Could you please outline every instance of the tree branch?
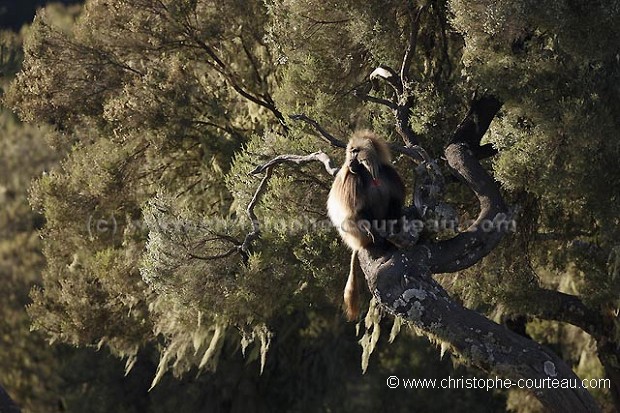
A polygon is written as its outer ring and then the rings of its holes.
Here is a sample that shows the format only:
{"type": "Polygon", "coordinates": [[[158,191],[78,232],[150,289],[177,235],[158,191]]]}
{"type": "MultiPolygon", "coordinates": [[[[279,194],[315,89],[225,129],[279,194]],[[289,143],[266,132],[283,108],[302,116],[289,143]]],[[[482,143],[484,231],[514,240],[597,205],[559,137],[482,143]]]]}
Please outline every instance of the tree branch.
{"type": "Polygon", "coordinates": [[[393,102],[389,100],[366,94],[355,94],[361,99],[367,102],[375,103],[381,105],[387,106],[389,108],[393,110],[396,110],[398,106],[393,102]]]}
{"type": "Polygon", "coordinates": [[[506,231],[499,222],[509,214],[498,185],[479,163],[476,153],[480,147],[480,141],[501,106],[495,98],[483,98],[475,101],[467,115],[455,131],[445,151],[445,155],[451,168],[475,194],[480,204],[480,212],[477,221],[465,231],[451,239],[435,243],[429,242],[418,244],[405,251],[387,250],[379,244],[359,253],[359,259],[371,292],[388,311],[411,322],[430,336],[444,343],[457,355],[462,357],[474,366],[490,374],[513,380],[526,379],[550,380],[555,379],[567,379],[579,384],[577,388],[563,389],[549,387],[536,390],[535,395],[550,412],[599,412],[593,397],[581,386],[578,378],[566,363],[551,351],[532,341],[510,331],[476,312],[463,307],[452,299],[448,294],[432,277],[433,273],[458,271],[474,264],[484,257],[499,243],[506,231]]]}
{"type": "Polygon", "coordinates": [[[371,81],[372,81],[378,78],[384,79],[393,89],[396,96],[402,95],[403,91],[403,85],[402,81],[397,73],[391,67],[384,65],[380,65],[371,73],[369,77],[371,81]]]}
{"type": "Polygon", "coordinates": [[[324,141],[335,147],[346,148],[348,144],[336,138],[324,129],[320,125],[317,121],[303,114],[293,114],[289,116],[292,120],[302,121],[310,125],[319,132],[324,141]]]}
{"type": "Polygon", "coordinates": [[[412,4],[408,2],[408,14],[409,12],[411,26],[409,38],[406,50],[402,61],[400,76],[403,83],[403,88],[406,88],[407,82],[408,84],[410,67],[412,59],[415,53],[420,20],[421,15],[426,6],[422,6],[418,8],[417,13],[414,9],[412,4]]]}
{"type": "Polygon", "coordinates": [[[266,169],[282,163],[291,163],[298,164],[316,161],[323,163],[326,170],[331,176],[335,176],[339,169],[338,167],[334,167],[331,160],[328,155],[321,151],[320,151],[307,155],[290,155],[292,154],[279,155],[268,162],[255,168],[250,174],[258,174],[262,172],[266,169]]]}
{"type": "Polygon", "coordinates": [[[427,245],[432,258],[429,263],[432,273],[453,272],[467,268],[474,264],[489,253],[500,241],[508,228],[508,221],[511,217],[501,195],[498,184],[494,180],[479,163],[476,153],[480,153],[480,142],[494,117],[501,107],[501,103],[493,97],[484,97],[475,101],[465,117],[455,130],[449,144],[445,150],[445,156],[449,165],[457,176],[473,191],[478,199],[481,209],[477,220],[465,231],[450,239],[427,245]]]}
{"type": "Polygon", "coordinates": [[[604,368],[606,376],[610,379],[612,385],[611,386],[610,391],[614,404],[617,409],[620,404],[620,351],[616,342],[610,339],[597,340],[597,350],[599,359],[604,368]]]}
{"type": "Polygon", "coordinates": [[[548,349],[497,324],[478,313],[463,307],[452,299],[448,294],[432,277],[428,263],[428,249],[418,246],[407,252],[399,251],[386,252],[380,249],[361,250],[359,256],[370,290],[375,297],[390,313],[408,320],[431,337],[449,347],[450,351],[490,375],[510,379],[514,385],[521,379],[534,379],[540,382],[553,379],[570,380],[577,388],[563,389],[545,388],[536,390],[535,395],[550,412],[563,413],[567,412],[582,413],[599,411],[594,399],[581,385],[581,381],[564,361],[548,349]]]}
{"type": "Polygon", "coordinates": [[[411,128],[409,116],[413,105],[413,97],[409,88],[404,87],[403,78],[391,68],[382,64],[374,70],[370,75],[370,79],[374,80],[378,78],[384,79],[395,91],[391,106],[396,120],[396,129],[407,147],[417,145],[419,141],[418,137],[411,128]]]}
{"type": "Polygon", "coordinates": [[[276,107],[270,99],[262,99],[259,97],[254,95],[245,89],[240,85],[239,76],[231,71],[229,67],[224,62],[215,52],[211,47],[199,38],[194,32],[194,28],[189,24],[185,26],[186,31],[186,35],[213,60],[214,66],[218,71],[226,80],[235,91],[245,98],[256,104],[269,110],[276,118],[285,130],[286,132],[288,129],[284,116],[276,107]]]}
{"type": "Polygon", "coordinates": [[[234,247],[230,249],[223,253],[210,256],[205,256],[194,254],[189,252],[187,253],[190,258],[206,261],[215,260],[225,258],[234,254],[235,253],[239,252],[240,248],[241,247],[234,247]]]}
{"type": "Polygon", "coordinates": [[[527,315],[540,319],[557,321],[570,324],[580,328],[598,341],[602,337],[605,335],[603,318],[601,318],[600,314],[590,309],[576,296],[549,289],[539,288],[532,290],[528,290],[523,298],[527,300],[527,315]]]}
{"type": "MultiPolygon", "coordinates": [[[[266,190],[269,181],[275,166],[285,163],[299,164],[317,161],[322,163],[327,171],[331,176],[335,176],[339,168],[334,167],[328,155],[321,151],[306,155],[281,155],[276,157],[262,165],[257,166],[250,174],[254,175],[265,172],[265,174],[252,199],[246,209],[246,213],[252,224],[252,229],[246,236],[243,242],[238,248],[244,257],[244,261],[247,261],[251,252],[251,245],[253,241],[259,238],[261,234],[260,227],[260,223],[254,211],[256,206],[266,190]]],[[[231,251],[229,251],[214,258],[221,258],[230,255],[231,251]]],[[[206,259],[212,259],[215,257],[203,257],[206,259]]]]}
{"type": "Polygon", "coordinates": [[[246,209],[246,213],[252,225],[252,229],[246,236],[243,242],[239,248],[244,257],[244,261],[247,261],[251,252],[251,245],[253,241],[259,238],[261,234],[259,221],[254,211],[255,207],[265,191],[272,174],[273,167],[268,167],[260,184],[255,192],[253,197],[246,209]]]}
{"type": "Polygon", "coordinates": [[[605,370],[605,374],[611,381],[610,393],[616,407],[620,405],[620,366],[618,360],[620,360],[620,350],[614,338],[614,319],[611,315],[607,318],[599,312],[591,309],[584,304],[582,300],[575,296],[552,290],[540,288],[533,290],[528,290],[523,297],[515,297],[516,301],[527,300],[527,315],[546,320],[551,320],[570,324],[575,326],[592,336],[596,342],[598,357],[605,370]]]}
{"type": "Polygon", "coordinates": [[[492,96],[486,96],[474,100],[468,112],[456,129],[452,136],[450,143],[463,143],[467,144],[470,150],[476,155],[485,154],[491,151],[488,145],[481,146],[480,143],[490,124],[500,109],[502,104],[498,99],[492,96]]]}

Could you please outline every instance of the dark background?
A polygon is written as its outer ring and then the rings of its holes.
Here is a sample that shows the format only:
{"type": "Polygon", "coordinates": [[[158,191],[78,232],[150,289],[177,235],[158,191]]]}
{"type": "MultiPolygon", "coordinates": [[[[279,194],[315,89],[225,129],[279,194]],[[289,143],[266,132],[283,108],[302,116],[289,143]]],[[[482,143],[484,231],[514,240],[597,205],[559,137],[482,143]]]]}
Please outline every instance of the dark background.
{"type": "Polygon", "coordinates": [[[37,9],[48,3],[61,3],[66,5],[83,3],[83,0],[56,0],[52,1],[44,0],[0,0],[0,28],[3,29],[19,30],[24,23],[28,23],[32,21],[35,15],[37,9]]]}

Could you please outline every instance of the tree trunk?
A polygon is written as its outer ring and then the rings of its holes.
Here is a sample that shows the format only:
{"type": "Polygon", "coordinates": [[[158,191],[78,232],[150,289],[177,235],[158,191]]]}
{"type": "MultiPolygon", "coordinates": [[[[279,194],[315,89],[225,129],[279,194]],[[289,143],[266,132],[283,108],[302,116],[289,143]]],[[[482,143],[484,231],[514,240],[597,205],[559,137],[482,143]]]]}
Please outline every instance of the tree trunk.
{"type": "Polygon", "coordinates": [[[418,244],[407,250],[386,250],[380,245],[360,251],[359,258],[370,290],[374,296],[388,311],[409,321],[431,338],[439,341],[466,362],[494,376],[511,380],[511,387],[521,387],[530,383],[542,388],[529,389],[550,412],[596,412],[600,411],[592,396],[581,385],[581,381],[566,363],[548,349],[493,322],[476,312],[465,308],[453,300],[448,294],[432,277],[433,273],[455,272],[472,266],[496,247],[506,232],[506,220],[510,215],[501,195],[498,185],[478,161],[489,149],[480,146],[480,141],[501,106],[500,102],[490,96],[476,101],[453,135],[444,153],[449,165],[457,175],[476,194],[481,210],[477,220],[465,231],[448,240],[418,244]]]}
{"type": "Polygon", "coordinates": [[[494,379],[494,376],[510,379],[513,388],[526,384],[525,379],[534,379],[536,384],[547,384],[548,388],[530,390],[550,412],[566,413],[599,412],[593,397],[581,385],[581,381],[564,361],[548,349],[493,322],[476,312],[465,308],[451,299],[447,293],[432,277],[427,264],[428,258],[426,248],[417,248],[408,252],[396,251],[388,253],[378,250],[360,251],[360,259],[370,290],[378,301],[390,312],[411,322],[430,337],[443,343],[458,357],[462,358],[465,362],[486,372],[494,379]],[[557,379],[560,385],[569,383],[573,388],[551,388],[553,379],[557,379]]]}

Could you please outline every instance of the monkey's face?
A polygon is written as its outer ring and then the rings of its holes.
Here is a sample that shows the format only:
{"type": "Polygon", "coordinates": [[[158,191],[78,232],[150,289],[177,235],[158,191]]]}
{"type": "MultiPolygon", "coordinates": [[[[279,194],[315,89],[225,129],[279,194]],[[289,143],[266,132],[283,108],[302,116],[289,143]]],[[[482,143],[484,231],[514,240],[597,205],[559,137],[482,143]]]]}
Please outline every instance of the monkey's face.
{"type": "Polygon", "coordinates": [[[371,147],[365,146],[350,145],[347,150],[347,159],[346,163],[350,173],[358,175],[368,172],[373,179],[376,179],[378,175],[378,168],[377,155],[371,142],[368,141],[371,147]]]}

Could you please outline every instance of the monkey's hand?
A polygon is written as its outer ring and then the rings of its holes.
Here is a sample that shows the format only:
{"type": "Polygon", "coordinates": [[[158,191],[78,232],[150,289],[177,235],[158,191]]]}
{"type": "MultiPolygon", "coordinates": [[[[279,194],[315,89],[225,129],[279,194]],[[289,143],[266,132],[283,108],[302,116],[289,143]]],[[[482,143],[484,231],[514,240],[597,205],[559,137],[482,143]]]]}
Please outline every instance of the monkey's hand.
{"type": "Polygon", "coordinates": [[[373,233],[371,229],[371,225],[370,222],[365,221],[367,222],[360,222],[359,226],[360,228],[371,241],[372,244],[376,243],[375,242],[375,238],[373,233]]]}

